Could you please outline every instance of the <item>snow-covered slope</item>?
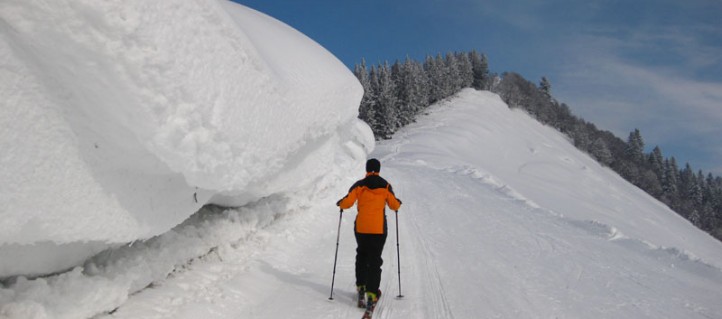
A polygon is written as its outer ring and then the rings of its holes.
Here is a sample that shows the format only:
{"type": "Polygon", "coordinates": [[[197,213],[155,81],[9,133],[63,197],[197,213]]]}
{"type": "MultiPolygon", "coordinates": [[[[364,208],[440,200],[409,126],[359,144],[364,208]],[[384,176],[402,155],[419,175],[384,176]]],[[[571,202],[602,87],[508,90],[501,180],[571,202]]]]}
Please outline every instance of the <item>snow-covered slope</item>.
{"type": "MultiPolygon", "coordinates": [[[[384,253],[382,297],[374,318],[722,318],[722,245],[571,146],[561,134],[536,122],[520,110],[510,110],[495,94],[465,90],[454,99],[431,107],[428,114],[396,134],[392,140],[381,142],[371,156],[382,159],[381,175],[389,180],[404,203],[398,215],[402,299],[393,298],[400,292],[395,238],[396,218],[389,212],[390,234],[384,253]]],[[[48,278],[29,280],[21,278],[0,290],[0,315],[16,318],[88,318],[158,318],[352,318],[362,316],[354,304],[354,209],[343,213],[334,301],[328,301],[339,213],[334,204],[355,180],[338,175],[299,192],[270,197],[235,210],[207,209],[170,232],[155,239],[103,253],[74,271],[48,278]]],[[[358,179],[364,175],[362,167],[344,168],[358,179]]]]}
{"type": "Polygon", "coordinates": [[[410,165],[468,174],[509,191],[510,196],[517,196],[532,207],[541,209],[553,215],[576,222],[592,223],[615,239],[634,239],[659,248],[674,248],[694,259],[698,255],[708,263],[722,269],[722,245],[640,189],[628,183],[608,168],[602,167],[590,157],[576,149],[566,136],[549,127],[540,125],[521,110],[510,110],[496,95],[479,93],[468,90],[461,93],[441,119],[426,124],[430,129],[419,130],[414,126],[395,137],[396,143],[382,147],[377,152],[394,156],[396,148],[405,152],[404,160],[410,165]]]}
{"type": "MultiPolygon", "coordinates": [[[[334,302],[328,301],[339,213],[334,204],[363,172],[363,161],[375,145],[368,127],[355,118],[362,91],[352,74],[335,58],[311,40],[268,16],[229,2],[213,0],[175,1],[5,0],[0,3],[0,259],[0,318],[348,318],[362,315],[353,305],[353,210],[343,213],[334,302]],[[50,273],[72,267],[69,271],[37,278],[13,275],[50,273]],[[208,204],[239,205],[234,210],[213,206],[208,204]]],[[[450,101],[433,106],[427,115],[379,145],[371,155],[382,159],[382,171],[404,203],[399,214],[400,263],[396,256],[394,215],[389,216],[391,233],[384,253],[383,292],[376,318],[722,318],[722,245],[650,197],[576,150],[561,134],[508,107],[495,94],[466,90],[450,101]],[[405,298],[396,300],[400,281],[405,298]]]]}
{"type": "Polygon", "coordinates": [[[334,167],[360,165],[374,142],[367,126],[355,119],[363,89],[345,66],[318,44],[277,20],[234,3],[215,0],[183,1],[71,1],[7,0],[0,3],[0,182],[0,276],[58,271],[74,265],[114,243],[124,243],[164,233],[208,203],[239,205],[271,195],[294,191],[314,184],[334,167]]]}

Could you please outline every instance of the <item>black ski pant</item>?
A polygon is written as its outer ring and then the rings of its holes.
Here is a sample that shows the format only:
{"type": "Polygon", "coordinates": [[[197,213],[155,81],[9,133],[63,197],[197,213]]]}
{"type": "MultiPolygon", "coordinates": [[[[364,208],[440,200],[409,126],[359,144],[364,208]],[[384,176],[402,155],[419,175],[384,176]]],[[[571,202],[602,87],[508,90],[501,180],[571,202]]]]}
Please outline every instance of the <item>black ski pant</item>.
{"type": "Polygon", "coordinates": [[[356,273],[356,282],[357,286],[364,284],[368,292],[378,293],[381,277],[381,268],[383,261],[381,256],[387,236],[387,234],[367,234],[355,233],[356,240],[357,244],[355,269],[356,273]]]}

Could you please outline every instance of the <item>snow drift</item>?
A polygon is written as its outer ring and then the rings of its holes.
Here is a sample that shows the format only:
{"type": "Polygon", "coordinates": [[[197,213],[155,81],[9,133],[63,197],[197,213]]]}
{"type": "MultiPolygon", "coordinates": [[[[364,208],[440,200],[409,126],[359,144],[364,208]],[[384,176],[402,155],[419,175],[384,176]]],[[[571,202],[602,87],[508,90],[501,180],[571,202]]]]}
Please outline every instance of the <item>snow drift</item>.
{"type": "Polygon", "coordinates": [[[363,89],[345,66],[318,44],[279,21],[234,3],[214,0],[182,1],[70,1],[11,0],[0,3],[0,102],[0,150],[0,277],[16,274],[53,272],[71,266],[111,245],[150,237],[167,231],[208,203],[240,205],[274,194],[296,190],[315,183],[331,167],[359,165],[374,145],[369,127],[355,118],[363,89]]]}

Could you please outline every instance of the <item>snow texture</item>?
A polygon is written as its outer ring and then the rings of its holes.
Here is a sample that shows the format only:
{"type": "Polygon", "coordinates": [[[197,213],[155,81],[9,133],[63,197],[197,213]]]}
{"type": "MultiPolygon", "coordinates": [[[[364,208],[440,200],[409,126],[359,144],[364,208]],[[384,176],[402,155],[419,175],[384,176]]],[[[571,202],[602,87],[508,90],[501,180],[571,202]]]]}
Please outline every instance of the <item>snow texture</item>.
{"type": "Polygon", "coordinates": [[[0,3],[1,68],[0,163],[0,319],[101,318],[360,318],[362,311],[355,307],[353,208],[340,215],[335,203],[362,173],[366,155],[382,159],[381,175],[390,181],[403,204],[398,215],[388,214],[390,234],[383,257],[382,295],[374,318],[722,318],[722,244],[573,147],[562,134],[505,105],[496,94],[467,90],[428,109],[428,114],[375,147],[369,127],[355,119],[361,93],[357,82],[337,60],[313,42],[275,20],[236,4],[216,1],[65,1],[7,0],[0,3]],[[334,301],[328,301],[338,223],[341,229],[334,301]],[[395,231],[398,227],[400,260],[396,258],[395,231]],[[404,298],[395,300],[401,282],[404,298]],[[225,209],[212,203],[237,205],[225,209]]]}
{"type": "Polygon", "coordinates": [[[46,273],[66,269],[106,248],[165,233],[208,203],[238,206],[275,194],[294,191],[316,183],[338,161],[359,165],[374,145],[369,128],[355,118],[363,91],[359,83],[344,65],[316,43],[281,22],[235,3],[214,0],[164,1],[9,0],[0,2],[0,150],[0,278],[15,274],[46,273]]]}
{"type": "MultiPolygon", "coordinates": [[[[467,90],[452,100],[431,107],[430,114],[398,132],[391,141],[381,142],[370,155],[382,159],[381,174],[393,184],[396,194],[404,203],[398,214],[400,261],[396,257],[395,240],[396,216],[389,214],[390,234],[383,257],[382,296],[374,318],[722,318],[722,245],[572,146],[559,132],[539,124],[520,110],[511,110],[493,93],[467,90]],[[394,298],[399,292],[397,268],[400,264],[403,299],[394,298]]],[[[363,166],[341,166],[311,188],[269,197],[236,209],[208,207],[171,231],[153,239],[105,251],[75,270],[47,278],[27,279],[21,276],[0,290],[0,314],[10,318],[347,318],[360,317],[363,312],[355,307],[353,209],[343,212],[334,301],[328,301],[339,213],[334,204],[355,180],[341,172],[354,172],[363,177],[363,166]]]]}

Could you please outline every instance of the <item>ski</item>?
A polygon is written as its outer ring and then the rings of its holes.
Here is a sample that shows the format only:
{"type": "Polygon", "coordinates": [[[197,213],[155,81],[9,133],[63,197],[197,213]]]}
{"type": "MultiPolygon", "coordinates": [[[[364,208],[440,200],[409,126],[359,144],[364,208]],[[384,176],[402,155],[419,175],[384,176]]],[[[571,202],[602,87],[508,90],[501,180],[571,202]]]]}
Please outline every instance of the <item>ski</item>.
{"type": "Polygon", "coordinates": [[[365,311],[363,317],[362,315],[362,319],[372,319],[373,313],[375,307],[375,303],[374,305],[370,307],[370,310],[367,306],[367,308],[365,311]]]}
{"type": "Polygon", "coordinates": [[[365,291],[364,289],[359,289],[358,292],[358,297],[357,304],[358,308],[366,308],[365,291]]]}
{"type": "Polygon", "coordinates": [[[379,296],[375,298],[377,299],[374,301],[371,296],[367,296],[366,307],[366,309],[363,316],[362,315],[362,319],[372,319],[373,313],[378,302],[378,297],[380,297],[380,290],[379,292],[379,296]]]}

